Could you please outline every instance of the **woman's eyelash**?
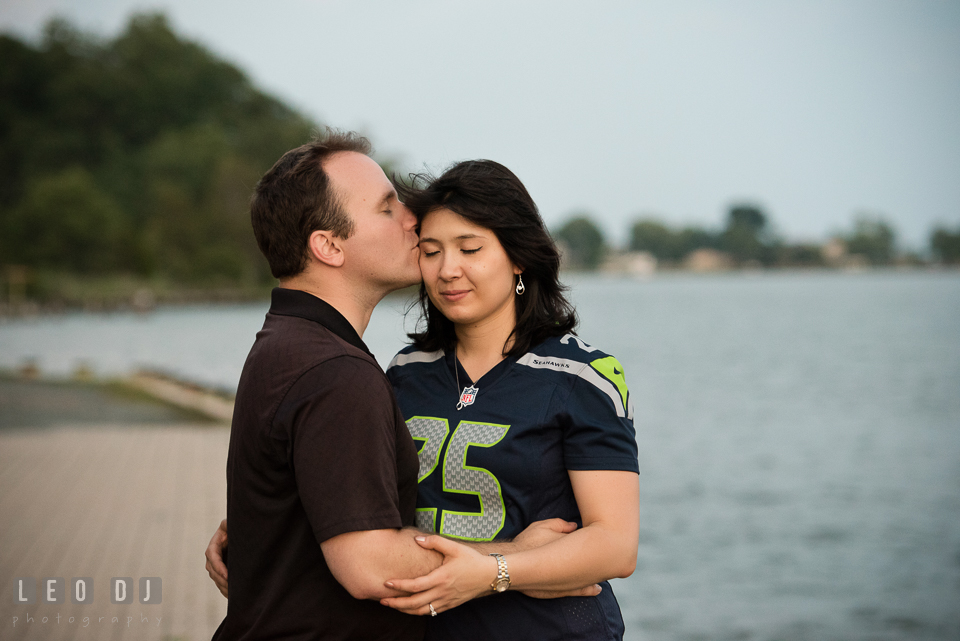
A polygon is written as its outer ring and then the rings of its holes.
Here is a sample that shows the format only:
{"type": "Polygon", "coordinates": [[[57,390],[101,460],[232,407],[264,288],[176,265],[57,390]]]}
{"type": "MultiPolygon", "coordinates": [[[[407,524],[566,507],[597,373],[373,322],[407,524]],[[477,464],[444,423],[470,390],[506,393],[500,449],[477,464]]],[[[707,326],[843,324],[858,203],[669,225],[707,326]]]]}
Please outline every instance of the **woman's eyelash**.
{"type": "Polygon", "coordinates": [[[463,253],[468,254],[474,254],[478,252],[483,247],[479,247],[475,249],[465,249],[461,250],[463,253]]]}

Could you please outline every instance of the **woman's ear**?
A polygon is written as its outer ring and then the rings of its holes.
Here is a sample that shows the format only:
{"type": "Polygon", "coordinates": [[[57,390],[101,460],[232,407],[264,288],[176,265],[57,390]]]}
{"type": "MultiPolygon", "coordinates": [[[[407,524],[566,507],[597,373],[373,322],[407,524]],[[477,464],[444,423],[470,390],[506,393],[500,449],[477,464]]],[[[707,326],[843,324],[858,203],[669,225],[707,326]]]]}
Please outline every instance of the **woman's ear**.
{"type": "Polygon", "coordinates": [[[343,265],[344,259],[343,248],[338,237],[333,232],[326,230],[316,230],[310,236],[308,242],[308,246],[311,256],[323,264],[334,267],[339,267],[343,265]]]}

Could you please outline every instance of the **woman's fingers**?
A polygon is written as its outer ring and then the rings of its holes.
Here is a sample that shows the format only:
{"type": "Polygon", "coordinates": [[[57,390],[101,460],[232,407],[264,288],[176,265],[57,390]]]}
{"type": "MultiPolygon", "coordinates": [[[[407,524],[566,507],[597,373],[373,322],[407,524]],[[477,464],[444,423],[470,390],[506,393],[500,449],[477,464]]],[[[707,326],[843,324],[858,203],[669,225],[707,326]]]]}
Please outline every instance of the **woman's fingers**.
{"type": "Polygon", "coordinates": [[[431,614],[429,607],[432,602],[435,611],[440,612],[444,607],[444,602],[438,595],[431,591],[404,597],[393,597],[381,599],[380,603],[385,606],[398,610],[407,614],[424,616],[431,614]]]}
{"type": "Polygon", "coordinates": [[[437,551],[444,555],[445,559],[456,556],[468,549],[461,544],[441,536],[435,535],[421,535],[414,538],[418,544],[423,548],[437,551]]]}
{"type": "Polygon", "coordinates": [[[227,527],[226,520],[223,520],[211,539],[205,552],[206,562],[205,567],[212,580],[213,580],[224,597],[228,597],[228,571],[226,566],[223,561],[222,552],[228,545],[227,527]]]}
{"type": "Polygon", "coordinates": [[[441,577],[438,572],[439,568],[429,574],[412,579],[396,579],[385,582],[386,587],[412,594],[421,593],[436,587],[442,582],[441,577]]]}

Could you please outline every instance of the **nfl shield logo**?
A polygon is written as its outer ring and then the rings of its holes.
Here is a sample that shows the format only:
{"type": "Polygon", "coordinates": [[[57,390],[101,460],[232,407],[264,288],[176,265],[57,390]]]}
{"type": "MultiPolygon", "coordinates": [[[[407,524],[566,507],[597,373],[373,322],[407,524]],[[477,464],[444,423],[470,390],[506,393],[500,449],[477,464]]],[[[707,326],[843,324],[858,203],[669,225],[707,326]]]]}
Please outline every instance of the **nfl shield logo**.
{"type": "Polygon", "coordinates": [[[474,387],[465,387],[462,393],[460,398],[460,402],[463,406],[467,406],[473,404],[475,400],[476,396],[478,392],[478,388],[474,387]]]}

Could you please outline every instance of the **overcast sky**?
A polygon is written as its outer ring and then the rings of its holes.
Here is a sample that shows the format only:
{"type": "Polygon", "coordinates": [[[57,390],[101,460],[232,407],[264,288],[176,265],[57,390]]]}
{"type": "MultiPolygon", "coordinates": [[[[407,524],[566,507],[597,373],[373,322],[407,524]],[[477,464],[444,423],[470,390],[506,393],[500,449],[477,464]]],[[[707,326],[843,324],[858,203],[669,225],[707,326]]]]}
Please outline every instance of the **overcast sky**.
{"type": "Polygon", "coordinates": [[[381,156],[399,158],[407,169],[440,169],[454,160],[484,157],[505,163],[525,182],[551,227],[577,209],[593,213],[613,242],[625,241],[630,220],[653,214],[672,224],[722,225],[727,207],[736,201],[759,203],[788,240],[817,240],[850,227],[855,212],[880,213],[894,224],[906,246],[923,247],[933,224],[960,225],[960,1],[805,0],[614,2],[417,0],[412,2],[196,0],[0,0],[0,28],[33,38],[54,13],[103,35],[115,35],[135,10],[164,10],[176,30],[243,68],[256,83],[324,124],[367,132],[381,156]]]}

